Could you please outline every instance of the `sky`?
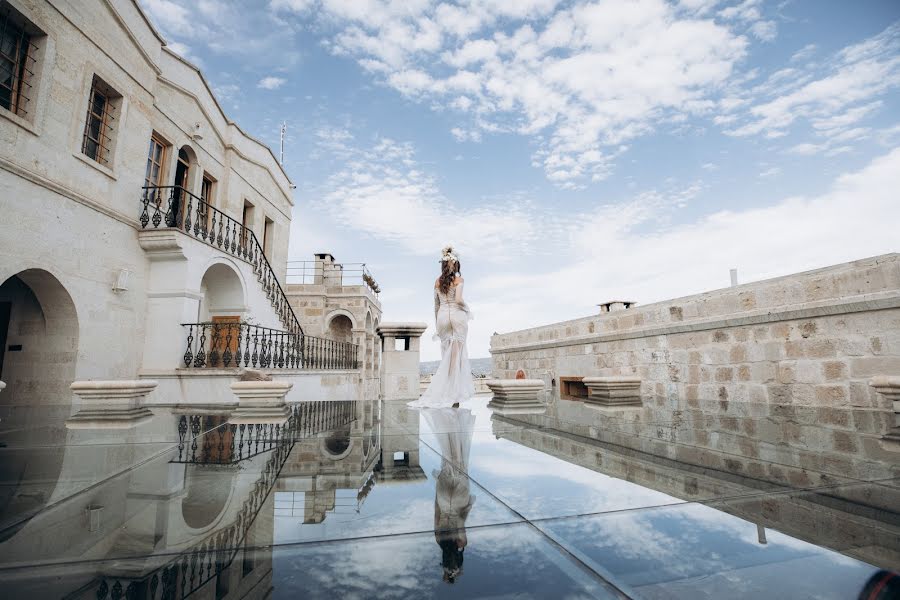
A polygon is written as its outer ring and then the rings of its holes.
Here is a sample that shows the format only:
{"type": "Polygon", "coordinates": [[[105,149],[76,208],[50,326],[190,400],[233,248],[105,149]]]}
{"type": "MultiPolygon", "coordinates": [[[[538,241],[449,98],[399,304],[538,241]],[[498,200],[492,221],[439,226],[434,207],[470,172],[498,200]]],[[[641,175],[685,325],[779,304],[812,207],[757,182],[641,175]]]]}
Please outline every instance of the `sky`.
{"type": "Polygon", "coordinates": [[[900,202],[900,3],[895,0],[456,0],[139,0],[172,49],[200,67],[228,116],[278,152],[280,123],[287,122],[284,167],[296,186],[289,258],[308,261],[317,252],[331,252],[339,262],[365,262],[380,285],[385,321],[423,321],[431,324],[423,339],[422,361],[441,357],[433,335],[432,289],[443,245],[454,245],[462,264],[465,297],[473,311],[468,348],[471,358],[489,356],[490,335],[595,314],[599,303],[620,298],[644,304],[728,286],[732,267],[744,283],[899,250],[900,202]]]}

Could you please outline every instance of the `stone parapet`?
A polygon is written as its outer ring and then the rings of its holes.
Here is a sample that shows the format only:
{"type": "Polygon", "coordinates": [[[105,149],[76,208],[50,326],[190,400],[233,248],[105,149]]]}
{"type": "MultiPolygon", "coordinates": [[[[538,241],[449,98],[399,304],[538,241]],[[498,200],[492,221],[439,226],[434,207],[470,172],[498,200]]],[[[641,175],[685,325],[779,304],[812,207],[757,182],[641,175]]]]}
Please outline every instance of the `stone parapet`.
{"type": "Polygon", "coordinates": [[[231,390],[238,399],[238,406],[229,419],[229,423],[236,424],[248,424],[265,423],[282,424],[286,422],[290,415],[290,410],[285,401],[285,397],[293,386],[292,382],[276,381],[270,380],[237,381],[231,384],[231,390]]]}
{"type": "Polygon", "coordinates": [[[158,386],[155,380],[105,380],[77,381],[71,384],[71,389],[81,400],[80,410],[66,421],[66,428],[71,429],[125,429],[134,427],[152,418],[152,413],[144,404],[144,397],[158,386]]]}
{"type": "Polygon", "coordinates": [[[585,401],[599,406],[614,407],[641,407],[641,381],[640,377],[624,376],[607,376],[605,377],[584,377],[582,381],[588,390],[589,394],[585,401]]]}

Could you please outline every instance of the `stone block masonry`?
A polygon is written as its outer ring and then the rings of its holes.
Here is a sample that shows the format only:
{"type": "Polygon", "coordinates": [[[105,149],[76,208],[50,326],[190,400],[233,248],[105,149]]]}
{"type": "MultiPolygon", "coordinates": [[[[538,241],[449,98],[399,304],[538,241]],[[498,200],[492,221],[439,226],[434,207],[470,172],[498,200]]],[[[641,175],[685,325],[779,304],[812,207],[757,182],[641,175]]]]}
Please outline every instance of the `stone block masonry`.
{"type": "Polygon", "coordinates": [[[699,445],[730,446],[742,455],[775,452],[826,453],[837,470],[852,463],[854,468],[866,469],[866,461],[892,453],[883,438],[895,424],[893,403],[869,384],[872,377],[900,375],[900,254],[891,254],[610,313],[492,336],[493,377],[512,378],[519,369],[550,384],[563,378],[630,376],[641,378],[642,410],[621,411],[620,421],[636,429],[687,420],[717,433],[696,441],[699,445]],[[768,415],[784,416],[789,413],[799,416],[795,430],[771,432],[776,444],[765,448],[758,431],[768,415]]]}

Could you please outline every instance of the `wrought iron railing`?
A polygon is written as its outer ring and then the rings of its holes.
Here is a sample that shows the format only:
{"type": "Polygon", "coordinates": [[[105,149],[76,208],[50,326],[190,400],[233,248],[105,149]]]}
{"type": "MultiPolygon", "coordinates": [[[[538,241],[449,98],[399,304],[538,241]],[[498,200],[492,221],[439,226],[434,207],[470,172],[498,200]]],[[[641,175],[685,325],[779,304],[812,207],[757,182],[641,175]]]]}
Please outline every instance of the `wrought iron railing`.
{"type": "Polygon", "coordinates": [[[178,554],[164,564],[144,575],[131,578],[120,576],[99,576],[91,585],[79,590],[84,596],[103,600],[181,600],[195,593],[230,567],[241,548],[247,551],[245,543],[250,529],[263,506],[292,450],[296,439],[343,427],[356,418],[352,401],[340,402],[312,402],[293,405],[289,419],[280,430],[282,435],[272,444],[271,455],[263,466],[259,477],[231,523],[178,554]]]}
{"type": "Polygon", "coordinates": [[[327,263],[319,261],[307,261],[296,260],[287,262],[286,280],[288,284],[315,284],[337,286],[363,286],[378,296],[381,291],[380,287],[364,263],[327,263]]]}
{"type": "Polygon", "coordinates": [[[202,199],[179,186],[144,186],[142,190],[142,211],[139,218],[142,228],[175,228],[204,242],[243,260],[252,265],[257,278],[286,330],[291,333],[303,333],[302,328],[266,256],[263,248],[253,231],[202,199]]]}
{"type": "Polygon", "coordinates": [[[359,369],[359,348],[356,344],[283,331],[246,323],[203,322],[182,324],[187,334],[186,350],[182,358],[186,368],[221,367],[285,368],[290,369],[310,368],[315,369],[359,369]]]}
{"type": "Polygon", "coordinates": [[[355,420],[354,401],[318,401],[292,404],[290,418],[285,426],[274,424],[228,424],[226,415],[182,415],[178,422],[178,456],[169,462],[176,463],[201,464],[235,464],[271,450],[287,437],[292,441],[306,438],[350,424],[355,420]]]}

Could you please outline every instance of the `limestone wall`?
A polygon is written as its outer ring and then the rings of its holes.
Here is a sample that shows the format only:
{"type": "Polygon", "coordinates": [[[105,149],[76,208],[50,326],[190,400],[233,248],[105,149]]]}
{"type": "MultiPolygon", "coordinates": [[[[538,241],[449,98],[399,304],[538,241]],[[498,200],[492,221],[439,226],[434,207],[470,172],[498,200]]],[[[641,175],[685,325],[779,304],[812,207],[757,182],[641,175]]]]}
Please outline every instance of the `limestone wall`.
{"type": "MultiPolygon", "coordinates": [[[[598,411],[579,402],[563,403],[559,409],[572,412],[566,420],[620,432],[623,444],[665,454],[665,444],[676,439],[701,448],[711,448],[760,460],[758,475],[777,481],[804,483],[804,469],[812,465],[825,473],[854,474],[862,478],[892,475],[888,464],[897,462],[897,455],[881,438],[894,422],[893,407],[867,384],[873,375],[900,375],[900,255],[892,254],[607,314],[492,337],[494,377],[511,378],[520,367],[530,377],[543,378],[558,395],[560,378],[636,374],[642,378],[643,408],[598,411]],[[791,466],[788,470],[767,467],[766,460],[791,466]]],[[[700,459],[686,456],[688,463],[700,459]]]]}

